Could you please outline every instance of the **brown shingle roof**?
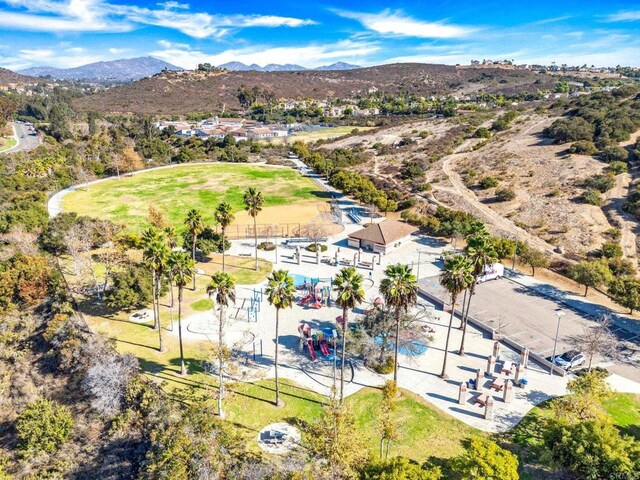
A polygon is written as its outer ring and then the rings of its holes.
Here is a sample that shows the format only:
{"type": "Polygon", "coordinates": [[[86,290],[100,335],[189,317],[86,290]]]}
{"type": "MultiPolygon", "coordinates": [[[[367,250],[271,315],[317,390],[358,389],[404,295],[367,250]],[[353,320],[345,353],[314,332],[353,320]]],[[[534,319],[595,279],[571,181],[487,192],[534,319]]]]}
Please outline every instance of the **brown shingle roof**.
{"type": "Polygon", "coordinates": [[[379,223],[371,224],[364,228],[348,235],[351,238],[373,242],[379,244],[387,245],[397,241],[417,231],[418,229],[408,224],[393,220],[388,219],[379,223]]]}

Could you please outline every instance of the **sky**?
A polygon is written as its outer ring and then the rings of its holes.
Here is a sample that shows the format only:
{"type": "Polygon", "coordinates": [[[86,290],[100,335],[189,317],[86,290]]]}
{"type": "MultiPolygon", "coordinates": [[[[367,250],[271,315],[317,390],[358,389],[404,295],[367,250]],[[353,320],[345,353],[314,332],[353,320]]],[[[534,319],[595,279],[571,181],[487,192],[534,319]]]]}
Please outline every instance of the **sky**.
{"type": "Polygon", "coordinates": [[[640,0],[553,0],[488,0],[368,1],[306,0],[268,2],[248,0],[171,0],[158,2],[139,0],[0,0],[0,66],[14,70],[43,65],[66,68],[98,61],[151,55],[183,68],[194,68],[198,63],[209,62],[215,66],[235,60],[248,64],[291,63],[313,68],[341,61],[363,66],[401,62],[468,64],[473,59],[513,60],[517,63],[612,66],[619,65],[640,66],[640,0]]]}

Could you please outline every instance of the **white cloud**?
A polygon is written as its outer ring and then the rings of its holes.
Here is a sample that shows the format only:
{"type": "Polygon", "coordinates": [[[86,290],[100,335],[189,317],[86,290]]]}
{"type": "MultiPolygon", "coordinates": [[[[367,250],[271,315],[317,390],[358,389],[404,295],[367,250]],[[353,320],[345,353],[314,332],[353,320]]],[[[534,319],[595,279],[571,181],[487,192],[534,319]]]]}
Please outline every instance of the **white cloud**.
{"type": "Polygon", "coordinates": [[[131,50],[127,48],[109,48],[108,50],[110,54],[115,55],[121,55],[131,50]]]}
{"type": "Polygon", "coordinates": [[[185,68],[193,68],[199,63],[207,62],[217,66],[232,61],[238,61],[249,65],[255,63],[263,66],[270,63],[278,63],[283,64],[288,63],[299,64],[306,67],[315,67],[340,60],[347,61],[356,61],[381,50],[377,44],[365,42],[342,41],[331,44],[314,44],[298,47],[274,47],[259,45],[238,49],[232,49],[214,54],[208,54],[199,50],[181,48],[172,45],[172,48],[150,52],[150,55],[185,68]]]}
{"type": "Polygon", "coordinates": [[[0,10],[0,27],[23,30],[54,32],[122,32],[131,30],[137,25],[152,25],[181,31],[185,34],[196,38],[221,37],[233,29],[253,27],[298,27],[314,24],[313,20],[271,15],[217,15],[204,12],[188,12],[189,5],[171,1],[158,4],[158,8],[148,8],[124,4],[115,4],[102,0],[0,0],[19,11],[0,10]]]}
{"type": "Polygon", "coordinates": [[[625,22],[640,21],[640,10],[629,10],[625,11],[620,11],[606,16],[605,19],[606,22],[625,22]]]}
{"type": "Polygon", "coordinates": [[[380,34],[424,38],[457,38],[469,35],[474,29],[461,26],[447,24],[443,22],[434,22],[418,20],[407,16],[399,11],[392,11],[388,9],[376,14],[335,10],[335,13],[343,17],[353,19],[359,22],[365,27],[380,34]]]}

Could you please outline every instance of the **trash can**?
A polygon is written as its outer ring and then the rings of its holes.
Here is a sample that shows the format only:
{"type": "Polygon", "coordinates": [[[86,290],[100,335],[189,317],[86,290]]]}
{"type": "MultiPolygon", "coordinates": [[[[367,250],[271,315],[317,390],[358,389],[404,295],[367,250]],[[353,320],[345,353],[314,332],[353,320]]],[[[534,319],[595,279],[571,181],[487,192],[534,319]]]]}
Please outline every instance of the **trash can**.
{"type": "Polygon", "coordinates": [[[520,387],[524,389],[527,385],[528,384],[528,380],[525,378],[524,378],[520,380],[520,387]]]}
{"type": "Polygon", "coordinates": [[[475,390],[475,379],[469,379],[467,383],[467,386],[470,390],[471,389],[475,390]]]}

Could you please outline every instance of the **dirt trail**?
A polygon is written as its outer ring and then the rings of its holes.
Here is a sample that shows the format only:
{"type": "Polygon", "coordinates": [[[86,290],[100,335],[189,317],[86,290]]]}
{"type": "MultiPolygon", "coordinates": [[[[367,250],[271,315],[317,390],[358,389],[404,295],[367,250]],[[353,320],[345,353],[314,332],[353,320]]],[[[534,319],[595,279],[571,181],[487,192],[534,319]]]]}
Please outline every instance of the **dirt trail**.
{"type": "MultiPolygon", "coordinates": [[[[629,192],[630,185],[638,178],[638,170],[639,166],[636,160],[632,160],[629,164],[629,173],[621,174],[616,177],[616,183],[613,189],[608,192],[607,197],[608,202],[603,208],[606,214],[621,232],[620,244],[623,249],[625,257],[632,262],[636,267],[638,264],[637,257],[638,251],[637,244],[638,222],[635,216],[623,211],[622,207],[629,192]]],[[[629,140],[620,143],[620,147],[627,148],[635,144],[636,140],[640,137],[640,130],[633,134],[629,140]]]]}

